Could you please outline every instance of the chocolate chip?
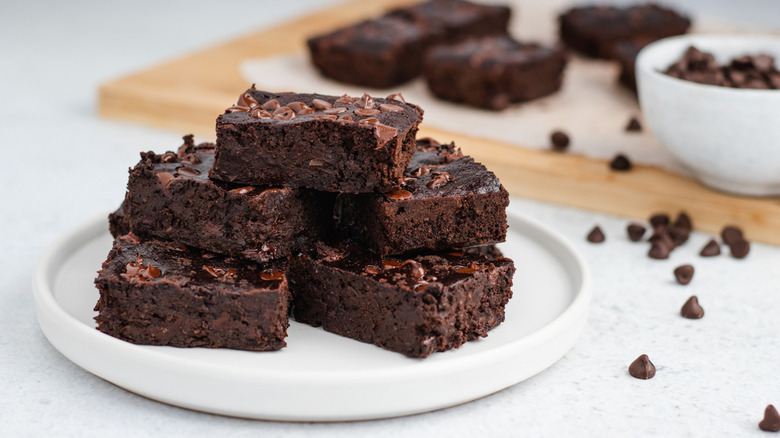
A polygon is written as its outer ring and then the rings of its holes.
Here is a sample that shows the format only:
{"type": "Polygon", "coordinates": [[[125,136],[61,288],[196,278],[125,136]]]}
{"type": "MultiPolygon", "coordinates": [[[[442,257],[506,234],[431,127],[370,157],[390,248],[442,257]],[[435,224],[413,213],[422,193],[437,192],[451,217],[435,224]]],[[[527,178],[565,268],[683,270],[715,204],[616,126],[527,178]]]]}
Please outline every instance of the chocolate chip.
{"type": "Polygon", "coordinates": [[[404,265],[400,262],[395,260],[387,259],[389,260],[384,260],[381,262],[381,266],[384,271],[389,270],[396,269],[404,265]]]}
{"type": "Polygon", "coordinates": [[[630,375],[638,379],[642,379],[646,380],[655,377],[656,369],[654,365],[646,354],[642,354],[635,360],[631,363],[628,369],[630,375]]]}
{"type": "Polygon", "coordinates": [[[245,112],[249,112],[251,109],[247,106],[235,105],[226,109],[226,112],[228,113],[245,112]]]}
{"type": "Polygon", "coordinates": [[[766,407],[764,414],[764,417],[759,424],[760,430],[765,431],[772,432],[776,432],[780,431],[780,414],[774,406],[771,404],[766,407]]]}
{"type": "Polygon", "coordinates": [[[605,236],[599,226],[595,226],[589,233],[587,236],[587,240],[592,243],[600,243],[605,241],[605,236]]]}
{"type": "Polygon", "coordinates": [[[173,152],[169,152],[164,154],[160,157],[160,162],[163,163],[172,163],[176,162],[177,157],[176,154],[172,153],[173,152]]]}
{"type": "Polygon", "coordinates": [[[699,254],[704,257],[711,257],[719,255],[721,253],[720,246],[714,239],[711,239],[702,249],[699,254]]]}
{"type": "Polygon", "coordinates": [[[741,259],[747,256],[749,252],[750,248],[749,242],[745,240],[734,242],[729,245],[731,255],[735,258],[741,259]]]}
{"type": "Polygon", "coordinates": [[[240,187],[229,190],[230,193],[232,193],[240,195],[244,195],[252,192],[255,188],[252,186],[243,186],[245,187],[240,187]]]}
{"type": "Polygon", "coordinates": [[[282,272],[275,270],[266,270],[262,272],[261,272],[260,276],[262,280],[267,281],[274,281],[281,280],[284,278],[284,274],[282,272]]]}
{"type": "Polygon", "coordinates": [[[721,236],[723,241],[726,245],[730,245],[735,242],[739,241],[744,240],[743,233],[741,229],[735,226],[730,225],[724,227],[721,232],[721,236]]]}
{"type": "Polygon", "coordinates": [[[332,104],[329,102],[322,99],[313,99],[312,104],[313,107],[318,110],[323,110],[332,108],[332,104]]]}
{"type": "Polygon", "coordinates": [[[282,106],[273,111],[273,120],[293,120],[296,116],[295,112],[291,108],[284,106],[282,106]]]}
{"type": "Polygon", "coordinates": [[[358,109],[354,111],[354,114],[360,116],[366,117],[375,116],[381,114],[381,112],[379,109],[371,108],[367,108],[365,109],[358,109]]]}
{"type": "Polygon", "coordinates": [[[442,166],[440,165],[422,165],[410,173],[411,176],[418,177],[423,176],[440,167],[442,166]]]}
{"type": "Polygon", "coordinates": [[[337,120],[337,116],[333,115],[321,114],[320,115],[316,115],[315,114],[314,119],[325,120],[337,120]]]}
{"type": "Polygon", "coordinates": [[[201,267],[210,275],[215,278],[222,279],[229,279],[235,276],[238,272],[234,269],[227,269],[217,267],[213,267],[205,265],[201,267]]]}
{"type": "Polygon", "coordinates": [[[453,181],[455,179],[447,172],[434,172],[432,179],[428,182],[427,186],[430,188],[438,188],[445,185],[449,182],[453,181]]]}
{"type": "Polygon", "coordinates": [[[391,140],[397,136],[398,129],[390,126],[379,123],[377,123],[374,128],[374,134],[378,141],[378,147],[376,148],[381,148],[391,140]]]}
{"type": "Polygon", "coordinates": [[[237,106],[242,106],[252,108],[258,106],[258,102],[250,93],[246,92],[241,94],[237,102],[237,106]]]}
{"type": "Polygon", "coordinates": [[[664,214],[660,213],[662,214],[656,214],[650,217],[649,221],[652,227],[655,228],[659,226],[659,225],[663,225],[665,226],[669,224],[670,223],[670,219],[668,215],[664,214]]]}
{"type": "Polygon", "coordinates": [[[473,273],[477,271],[477,269],[469,267],[464,267],[457,269],[455,272],[459,274],[469,274],[473,273]]]}
{"type": "Polygon", "coordinates": [[[391,94],[386,97],[388,100],[392,100],[405,104],[407,103],[400,92],[399,93],[395,93],[391,94]]]}
{"type": "Polygon", "coordinates": [[[313,159],[309,161],[308,165],[311,166],[315,167],[319,167],[324,165],[324,162],[320,160],[313,159]]]}
{"type": "Polygon", "coordinates": [[[328,108],[323,111],[323,113],[327,114],[334,115],[346,112],[348,108],[342,107],[338,107],[336,108],[328,108]]]}
{"type": "Polygon", "coordinates": [[[166,189],[171,185],[171,184],[175,177],[174,175],[168,172],[159,172],[155,175],[158,179],[158,180],[165,190],[166,189]]]}
{"type": "Polygon", "coordinates": [[[364,267],[364,272],[374,275],[379,273],[380,272],[379,268],[376,267],[371,265],[368,265],[364,267]]]}
{"type": "Polygon", "coordinates": [[[689,298],[685,303],[681,309],[681,316],[688,319],[699,319],[704,316],[704,312],[703,308],[699,305],[697,297],[694,295],[689,298]]]}
{"type": "Polygon", "coordinates": [[[658,226],[648,240],[650,242],[656,245],[663,245],[671,251],[676,245],[674,241],[668,233],[667,227],[662,226],[658,226]]]}
{"type": "Polygon", "coordinates": [[[694,267],[691,265],[681,265],[674,270],[674,275],[678,283],[685,285],[689,284],[694,274],[694,267]]]}
{"type": "Polygon", "coordinates": [[[641,132],[642,128],[640,122],[634,117],[632,117],[627,125],[625,129],[628,132],[641,132]]]}
{"type": "Polygon", "coordinates": [[[376,107],[376,106],[375,102],[371,96],[366,93],[363,95],[358,102],[359,107],[360,106],[364,109],[372,109],[376,107]]]}
{"type": "Polygon", "coordinates": [[[277,110],[281,105],[280,104],[277,100],[273,99],[270,100],[261,105],[261,108],[266,110],[273,111],[277,110]]]}
{"type": "Polygon", "coordinates": [[[626,156],[622,154],[617,154],[610,163],[609,166],[612,170],[621,171],[627,171],[631,170],[632,166],[631,162],[629,160],[626,156]]]}
{"type": "Polygon", "coordinates": [[[271,118],[274,116],[266,110],[260,108],[256,108],[252,110],[251,109],[250,116],[255,118],[266,119],[271,118]]]}
{"type": "Polygon", "coordinates": [[[347,122],[352,122],[354,121],[351,114],[344,114],[338,117],[339,122],[340,121],[347,122]]]}
{"type": "Polygon", "coordinates": [[[385,196],[390,199],[395,201],[404,200],[412,198],[412,193],[406,190],[398,190],[388,193],[386,193],[385,196]]]}
{"type": "Polygon", "coordinates": [[[425,276],[426,270],[422,266],[422,264],[414,260],[409,259],[403,262],[402,266],[407,267],[411,276],[419,279],[425,276]]]}
{"type": "Polygon", "coordinates": [[[675,246],[679,246],[685,243],[688,239],[690,234],[690,230],[685,228],[675,225],[668,228],[667,233],[674,245],[675,246]]]}
{"type": "Polygon", "coordinates": [[[392,104],[388,104],[384,103],[379,105],[379,109],[382,111],[387,112],[402,112],[405,110],[400,106],[392,104]]]}
{"type": "Polygon", "coordinates": [[[646,231],[645,227],[639,224],[632,223],[628,225],[627,230],[628,236],[631,241],[636,242],[641,240],[646,231]]]}
{"type": "Polygon", "coordinates": [[[662,244],[654,243],[648,253],[648,257],[655,259],[668,259],[670,252],[670,248],[666,245],[662,244]]]}
{"type": "Polygon", "coordinates": [[[183,163],[194,165],[200,164],[201,162],[200,158],[195,154],[193,153],[189,153],[184,156],[179,160],[183,163]]]}
{"type": "Polygon", "coordinates": [[[685,230],[690,231],[693,229],[692,222],[689,216],[684,212],[680,212],[677,218],[674,223],[674,226],[685,229],[685,230]]]}
{"type": "Polygon", "coordinates": [[[301,115],[311,114],[315,112],[314,109],[302,102],[289,102],[286,106],[293,110],[296,114],[301,115]]]}
{"type": "Polygon", "coordinates": [[[195,176],[200,175],[200,171],[196,169],[184,166],[183,166],[176,169],[177,174],[182,175],[191,176],[195,176]]]}
{"type": "Polygon", "coordinates": [[[552,149],[560,152],[565,151],[568,147],[570,143],[570,139],[567,134],[561,131],[555,131],[551,134],[550,138],[552,145],[552,149]]]}

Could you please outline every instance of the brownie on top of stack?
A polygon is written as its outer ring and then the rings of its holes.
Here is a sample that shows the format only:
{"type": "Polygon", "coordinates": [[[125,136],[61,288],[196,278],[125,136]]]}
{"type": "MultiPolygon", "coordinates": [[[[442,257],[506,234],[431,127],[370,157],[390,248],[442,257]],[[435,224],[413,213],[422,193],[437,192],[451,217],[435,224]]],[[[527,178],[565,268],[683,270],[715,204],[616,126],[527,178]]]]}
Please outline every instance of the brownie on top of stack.
{"type": "Polygon", "coordinates": [[[217,119],[217,142],[197,145],[189,135],[177,152],[142,152],[140,162],[131,170],[125,202],[110,218],[115,243],[96,281],[101,296],[96,306],[98,330],[137,344],[267,350],[284,348],[289,313],[298,321],[412,357],[425,357],[483,336],[503,321],[515,269],[512,260],[503,257],[493,244],[506,239],[508,194],[494,174],[455,147],[415,137],[424,112],[398,94],[381,98],[263,92],[251,87],[217,119]]]}

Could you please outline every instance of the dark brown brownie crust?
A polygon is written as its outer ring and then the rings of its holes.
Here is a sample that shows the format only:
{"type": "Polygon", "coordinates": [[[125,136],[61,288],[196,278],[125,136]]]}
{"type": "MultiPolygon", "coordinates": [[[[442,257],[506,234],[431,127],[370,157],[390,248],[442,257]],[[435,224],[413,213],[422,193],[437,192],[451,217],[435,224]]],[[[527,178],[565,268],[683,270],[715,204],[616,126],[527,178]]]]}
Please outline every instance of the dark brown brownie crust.
{"type": "Polygon", "coordinates": [[[434,250],[457,248],[504,241],[507,229],[506,208],[509,202],[508,193],[495,175],[470,157],[464,157],[454,144],[442,145],[431,139],[418,140],[418,149],[404,174],[407,178],[402,190],[385,194],[340,195],[337,199],[334,214],[337,229],[342,237],[346,236],[360,239],[369,250],[380,255],[404,253],[423,249],[434,250]]]}
{"type": "Polygon", "coordinates": [[[496,110],[504,109],[512,103],[527,101],[548,95],[560,89],[566,60],[565,51],[560,47],[549,48],[534,44],[521,43],[505,36],[470,40],[456,45],[436,47],[427,53],[424,69],[425,78],[432,93],[440,98],[481,108],[496,110]]]}
{"type": "Polygon", "coordinates": [[[281,185],[307,188],[324,191],[353,193],[394,190],[400,186],[404,171],[415,149],[415,137],[423,112],[418,106],[404,103],[401,95],[392,95],[387,99],[374,99],[367,95],[357,98],[346,96],[339,97],[316,94],[277,94],[251,89],[239,98],[238,104],[230,108],[217,119],[217,150],[214,165],[210,173],[211,178],[234,183],[257,185],[281,185]]]}
{"type": "Polygon", "coordinates": [[[289,292],[286,278],[282,272],[274,269],[198,251],[177,243],[157,241],[142,241],[131,233],[117,239],[95,282],[100,292],[100,298],[96,305],[98,329],[107,334],[136,344],[239,349],[244,350],[278,350],[286,345],[284,340],[288,323],[289,292]]]}
{"type": "Polygon", "coordinates": [[[507,35],[511,11],[509,7],[501,5],[492,5],[478,4],[460,0],[434,0],[400,8],[391,11],[386,15],[400,18],[416,24],[427,34],[431,44],[449,44],[476,37],[495,35],[507,35]]]}
{"type": "Polygon", "coordinates": [[[456,348],[468,341],[482,337],[504,320],[505,306],[512,295],[511,286],[515,269],[512,260],[500,257],[491,259],[482,254],[490,251],[456,252],[413,256],[409,258],[397,257],[382,258],[370,255],[321,247],[317,258],[304,255],[291,259],[289,273],[290,285],[293,296],[293,316],[297,321],[322,327],[327,331],[379,346],[412,357],[426,357],[432,353],[456,348]]]}
{"type": "Polygon", "coordinates": [[[388,88],[405,82],[421,74],[423,56],[426,46],[426,36],[417,25],[398,18],[382,17],[377,19],[364,21],[351,26],[342,28],[330,33],[312,38],[307,41],[312,61],[323,75],[341,82],[376,88],[388,88]]]}
{"type": "Polygon", "coordinates": [[[620,40],[630,38],[646,38],[652,41],[670,36],[684,34],[690,26],[690,20],[674,11],[654,4],[643,4],[625,8],[620,8],[609,6],[594,6],[576,7],[559,16],[559,28],[561,39],[570,47],[588,56],[606,59],[613,59],[613,45],[620,40]]]}
{"type": "Polygon", "coordinates": [[[185,244],[212,252],[250,259],[259,262],[286,257],[310,245],[319,235],[319,226],[323,223],[322,212],[330,210],[320,205],[329,196],[302,189],[241,186],[209,180],[207,174],[214,160],[214,145],[207,143],[196,146],[189,135],[177,153],[156,154],[152,152],[142,153],[142,159],[130,172],[127,194],[123,209],[133,232],[140,236],[152,236],[185,244]]]}

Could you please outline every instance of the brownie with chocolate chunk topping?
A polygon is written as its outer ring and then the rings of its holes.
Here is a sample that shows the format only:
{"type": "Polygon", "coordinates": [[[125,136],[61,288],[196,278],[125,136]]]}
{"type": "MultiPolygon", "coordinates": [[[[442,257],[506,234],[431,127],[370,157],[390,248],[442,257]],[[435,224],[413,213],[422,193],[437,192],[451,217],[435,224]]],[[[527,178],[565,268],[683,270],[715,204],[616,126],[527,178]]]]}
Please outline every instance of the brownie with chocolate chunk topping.
{"type": "Polygon", "coordinates": [[[653,41],[667,37],[686,33],[691,24],[690,20],[673,10],[653,4],[642,4],[624,8],[604,5],[575,7],[559,16],[559,30],[561,39],[570,47],[590,57],[609,59],[613,58],[613,46],[617,41],[633,38],[641,38],[653,41]]]}
{"type": "Polygon", "coordinates": [[[546,47],[535,44],[521,43],[505,36],[471,40],[450,46],[439,46],[430,50],[426,56],[424,68],[424,75],[431,92],[439,98],[485,109],[501,110],[513,103],[531,100],[548,95],[560,89],[566,60],[565,51],[560,47],[546,47]]]}
{"type": "Polygon", "coordinates": [[[322,326],[324,330],[374,345],[412,357],[426,357],[435,352],[457,348],[465,342],[485,336],[504,320],[506,304],[512,296],[511,285],[515,269],[512,260],[498,256],[491,259],[479,253],[493,254],[495,250],[482,250],[474,252],[452,251],[404,257],[396,256],[382,258],[353,248],[331,248],[320,246],[317,255],[302,255],[291,260],[288,273],[293,299],[293,316],[295,320],[315,326],[322,326]]]}
{"type": "Polygon", "coordinates": [[[140,162],[131,170],[123,210],[132,231],[142,237],[151,236],[179,242],[212,252],[264,262],[273,259],[286,257],[308,246],[319,237],[319,227],[325,220],[320,216],[330,209],[322,206],[330,195],[286,187],[252,186],[225,183],[208,179],[208,173],[214,161],[214,145],[209,143],[195,145],[191,135],[187,137],[177,153],[170,152],[160,155],[150,152],[142,153],[140,162]]]}
{"type": "Polygon", "coordinates": [[[96,305],[98,330],[110,335],[136,344],[238,349],[243,350],[278,350],[285,346],[290,297],[286,278],[281,268],[273,265],[263,266],[199,251],[177,243],[152,240],[143,241],[131,233],[117,238],[95,281],[101,295],[96,305]]]}
{"type": "Polygon", "coordinates": [[[388,88],[405,82],[419,75],[422,69],[422,61],[428,38],[418,25],[402,19],[389,17],[382,17],[376,19],[368,20],[312,38],[307,41],[312,63],[323,75],[341,82],[376,88],[388,88]]]}
{"type": "Polygon", "coordinates": [[[237,104],[227,109],[217,120],[217,147],[214,165],[210,173],[211,178],[233,183],[257,185],[284,185],[290,187],[304,187],[321,191],[354,193],[400,189],[403,173],[415,150],[415,137],[423,112],[418,106],[406,103],[399,94],[375,99],[365,93],[362,97],[329,96],[318,94],[279,94],[250,89],[241,95],[237,104]]]}
{"type": "Polygon", "coordinates": [[[391,11],[386,15],[400,18],[416,24],[421,27],[430,39],[430,44],[450,44],[476,37],[495,35],[506,35],[508,31],[508,25],[511,14],[509,6],[480,4],[459,0],[432,0],[426,2],[399,8],[391,11]]]}
{"type": "Polygon", "coordinates": [[[334,209],[334,218],[340,235],[359,239],[371,251],[380,255],[397,254],[423,249],[436,250],[450,248],[458,248],[505,241],[507,226],[506,208],[509,202],[508,193],[495,175],[470,157],[464,156],[454,143],[443,145],[431,139],[418,140],[417,150],[405,172],[404,186],[399,190],[382,194],[338,195],[334,209]]]}

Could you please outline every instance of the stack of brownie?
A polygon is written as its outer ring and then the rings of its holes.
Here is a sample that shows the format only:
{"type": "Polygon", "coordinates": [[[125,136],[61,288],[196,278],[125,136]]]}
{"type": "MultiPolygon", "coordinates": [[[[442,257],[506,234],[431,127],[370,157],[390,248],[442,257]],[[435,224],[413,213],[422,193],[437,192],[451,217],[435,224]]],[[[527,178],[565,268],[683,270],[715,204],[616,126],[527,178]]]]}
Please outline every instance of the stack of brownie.
{"type": "Polygon", "coordinates": [[[424,357],[484,336],[504,320],[504,308],[510,298],[514,265],[491,244],[505,240],[508,194],[494,174],[452,145],[443,145],[430,139],[415,139],[423,111],[397,94],[384,98],[268,93],[251,88],[217,119],[217,143],[196,144],[189,135],[177,152],[141,153],[141,161],[131,170],[124,204],[109,220],[115,243],[95,282],[101,294],[96,306],[99,331],[138,344],[276,351],[284,346],[289,313],[298,321],[412,357],[424,357]]]}

